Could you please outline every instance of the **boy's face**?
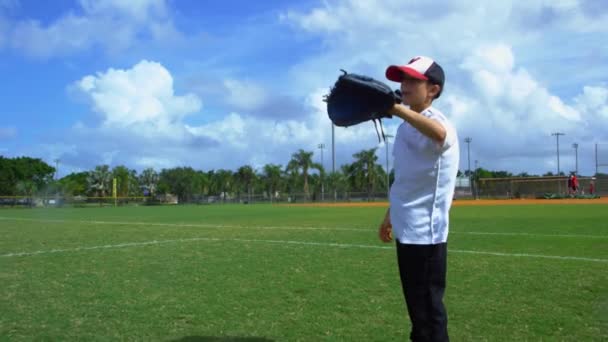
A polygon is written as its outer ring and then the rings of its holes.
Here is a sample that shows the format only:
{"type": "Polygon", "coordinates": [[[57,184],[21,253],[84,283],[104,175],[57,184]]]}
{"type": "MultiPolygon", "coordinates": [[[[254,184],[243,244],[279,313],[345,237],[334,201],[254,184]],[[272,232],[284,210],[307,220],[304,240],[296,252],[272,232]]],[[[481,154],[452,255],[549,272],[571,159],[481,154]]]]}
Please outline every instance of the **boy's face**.
{"type": "Polygon", "coordinates": [[[401,83],[402,99],[405,105],[415,106],[422,105],[430,101],[432,101],[439,90],[439,86],[431,83],[427,81],[404,76],[401,83]]]}

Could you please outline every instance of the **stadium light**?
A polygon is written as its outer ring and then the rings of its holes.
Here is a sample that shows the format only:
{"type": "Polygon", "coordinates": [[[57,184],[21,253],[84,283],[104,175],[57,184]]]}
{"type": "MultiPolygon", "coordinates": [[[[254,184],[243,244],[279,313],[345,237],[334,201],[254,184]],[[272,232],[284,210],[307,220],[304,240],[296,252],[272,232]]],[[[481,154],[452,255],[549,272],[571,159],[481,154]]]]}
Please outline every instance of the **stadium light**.
{"type": "Polygon", "coordinates": [[[323,149],[325,148],[325,144],[321,143],[317,146],[321,151],[321,166],[323,166],[323,149]]]}

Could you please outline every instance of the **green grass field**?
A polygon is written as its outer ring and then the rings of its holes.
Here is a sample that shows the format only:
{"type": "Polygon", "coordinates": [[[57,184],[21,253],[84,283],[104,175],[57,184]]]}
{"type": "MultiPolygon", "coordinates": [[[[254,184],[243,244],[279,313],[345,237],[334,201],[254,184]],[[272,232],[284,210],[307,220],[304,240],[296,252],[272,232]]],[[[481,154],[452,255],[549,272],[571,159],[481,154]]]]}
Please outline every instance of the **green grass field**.
{"type": "MultiPolygon", "coordinates": [[[[264,205],[220,205],[212,206],[140,207],[62,209],[0,209],[0,340],[21,341],[46,340],[271,341],[405,341],[410,331],[399,282],[394,245],[380,243],[375,232],[385,210],[381,208],[343,208],[287,207],[264,205]]],[[[446,302],[449,316],[449,330],[452,341],[608,341],[608,208],[604,205],[533,205],[527,206],[454,207],[451,215],[446,302]]]]}

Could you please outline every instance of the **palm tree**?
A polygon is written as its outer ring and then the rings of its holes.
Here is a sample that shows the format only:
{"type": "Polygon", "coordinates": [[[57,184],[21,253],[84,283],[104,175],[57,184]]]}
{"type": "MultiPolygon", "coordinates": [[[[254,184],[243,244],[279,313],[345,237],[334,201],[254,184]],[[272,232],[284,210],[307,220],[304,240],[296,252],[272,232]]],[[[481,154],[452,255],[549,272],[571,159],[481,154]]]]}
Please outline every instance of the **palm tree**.
{"type": "Polygon", "coordinates": [[[148,191],[150,196],[152,197],[155,195],[159,180],[159,174],[152,168],[145,168],[142,172],[139,178],[139,182],[141,187],[142,187],[148,191]]]}
{"type": "Polygon", "coordinates": [[[308,173],[310,168],[316,168],[320,170],[322,166],[312,161],[312,157],[315,152],[307,152],[301,149],[296,153],[292,154],[292,158],[289,163],[287,169],[291,171],[296,171],[297,174],[300,170],[303,177],[304,184],[303,188],[305,196],[308,200],[309,196],[308,173]]]}
{"type": "Polygon", "coordinates": [[[327,184],[327,188],[333,190],[333,196],[335,202],[337,199],[338,193],[344,193],[348,192],[349,188],[348,178],[346,176],[343,172],[335,171],[337,172],[331,172],[326,178],[327,184]]]}
{"type": "Polygon", "coordinates": [[[209,174],[203,171],[196,171],[198,180],[199,191],[197,192],[201,195],[208,196],[210,191],[211,180],[209,174]]]}
{"type": "Polygon", "coordinates": [[[269,193],[271,203],[274,196],[275,196],[276,192],[280,186],[282,179],[282,169],[281,165],[268,164],[263,167],[263,179],[267,189],[269,193]]]}
{"type": "Polygon", "coordinates": [[[363,150],[353,155],[356,160],[352,165],[355,178],[358,182],[366,188],[367,195],[369,201],[375,188],[376,181],[379,177],[379,170],[377,162],[378,158],[376,155],[377,148],[367,150],[363,150]]]}
{"type": "Polygon", "coordinates": [[[239,196],[240,200],[240,190],[243,185],[246,190],[248,195],[248,202],[251,202],[251,187],[256,175],[252,167],[247,165],[239,167],[235,175],[235,177],[238,184],[239,196]]]}
{"type": "Polygon", "coordinates": [[[283,173],[286,184],[287,191],[293,196],[296,193],[298,188],[301,181],[298,168],[296,161],[292,159],[287,165],[283,173]]]}
{"type": "Polygon", "coordinates": [[[220,195],[225,203],[228,192],[232,190],[234,186],[233,175],[232,171],[228,170],[222,169],[215,171],[214,176],[212,181],[216,184],[216,188],[220,191],[220,195]]]}
{"type": "Polygon", "coordinates": [[[110,186],[111,173],[110,173],[108,165],[103,165],[99,166],[96,166],[94,170],[90,171],[87,177],[87,181],[89,188],[89,190],[94,192],[96,196],[106,197],[106,192],[110,186]]]}

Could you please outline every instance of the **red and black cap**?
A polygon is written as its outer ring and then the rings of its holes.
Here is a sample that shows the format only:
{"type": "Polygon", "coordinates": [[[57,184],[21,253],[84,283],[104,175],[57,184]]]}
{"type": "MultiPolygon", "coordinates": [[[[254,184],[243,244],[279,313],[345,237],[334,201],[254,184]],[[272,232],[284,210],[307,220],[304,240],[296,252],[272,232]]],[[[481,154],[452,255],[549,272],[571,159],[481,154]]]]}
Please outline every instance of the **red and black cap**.
{"type": "Polygon", "coordinates": [[[423,56],[417,56],[410,60],[408,64],[403,66],[393,65],[389,66],[386,71],[386,78],[395,82],[401,82],[406,75],[409,77],[422,80],[426,80],[434,84],[440,85],[441,89],[439,94],[437,96],[438,98],[443,89],[445,81],[445,75],[442,67],[430,58],[423,56]]]}

